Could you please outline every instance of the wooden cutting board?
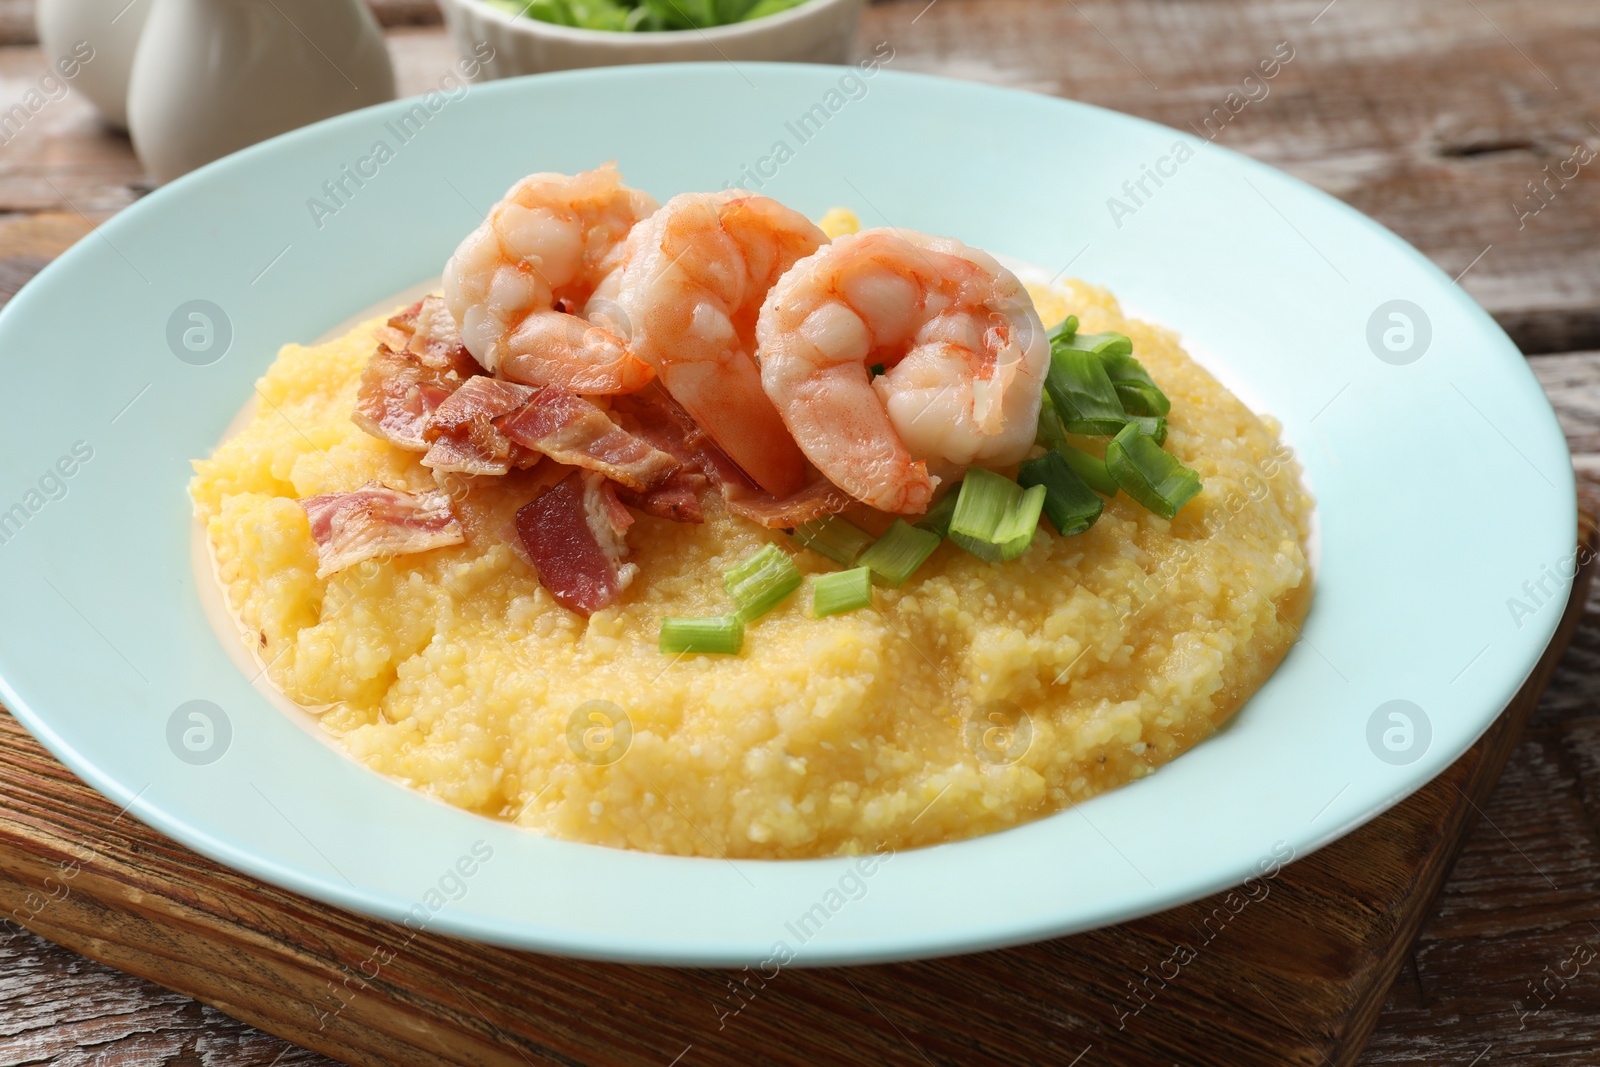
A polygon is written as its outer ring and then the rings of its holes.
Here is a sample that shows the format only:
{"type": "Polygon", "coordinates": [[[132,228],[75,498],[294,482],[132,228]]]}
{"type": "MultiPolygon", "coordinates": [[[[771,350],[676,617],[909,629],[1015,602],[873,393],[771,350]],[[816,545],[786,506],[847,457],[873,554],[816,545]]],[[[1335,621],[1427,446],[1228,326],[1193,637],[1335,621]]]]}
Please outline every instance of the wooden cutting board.
{"type": "MultiPolygon", "coordinates": [[[[1264,1065],[1354,1064],[1432,901],[1580,619],[1600,541],[1591,532],[1587,557],[1553,643],[1515,700],[1480,742],[1436,780],[1381,818],[1242,893],[1225,894],[1117,927],[1019,948],[920,963],[760,973],[636,967],[582,962],[489,948],[350,915],[222,868],[155,834],[76,780],[6,714],[0,716],[0,915],[78,952],[197,998],[262,1029],[351,1064],[835,1064],[1264,1065]]],[[[59,218],[30,222],[0,238],[0,298],[81,229],[59,218]]]]}

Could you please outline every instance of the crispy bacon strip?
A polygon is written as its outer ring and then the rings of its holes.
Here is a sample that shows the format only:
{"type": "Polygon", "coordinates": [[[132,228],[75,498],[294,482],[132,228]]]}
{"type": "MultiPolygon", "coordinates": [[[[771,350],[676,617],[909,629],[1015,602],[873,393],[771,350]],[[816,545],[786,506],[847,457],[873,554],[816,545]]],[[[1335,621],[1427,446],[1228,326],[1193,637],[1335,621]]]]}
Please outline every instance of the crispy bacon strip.
{"type": "Polygon", "coordinates": [[[421,462],[437,471],[477,475],[505,475],[522,457],[522,450],[496,428],[493,419],[520,408],[536,390],[532,387],[480,375],[472,377],[432,412],[423,431],[423,437],[431,446],[421,462]]]}
{"type": "Polygon", "coordinates": [[[322,579],[365,559],[420,552],[464,542],[464,531],[452,512],[448,496],[435,490],[412,494],[372,482],[353,492],[317,495],[298,501],[306,512],[318,550],[318,577],[322,579]]]}
{"type": "Polygon", "coordinates": [[[457,326],[442,295],[429,295],[392,317],[375,332],[376,340],[394,349],[413,352],[430,365],[443,367],[459,363],[464,359],[470,363],[474,373],[482,373],[482,369],[465,349],[457,326]]]}
{"type": "Polygon", "coordinates": [[[456,474],[475,476],[502,476],[508,474],[512,466],[509,449],[499,450],[483,447],[468,434],[442,436],[433,441],[420,462],[437,473],[456,474]]]}
{"type": "Polygon", "coordinates": [[[494,425],[512,441],[566,464],[598,472],[630,490],[647,491],[665,483],[680,466],[678,459],[619,427],[599,406],[559,386],[547,385],[539,388],[525,404],[494,419],[494,425]]]}
{"type": "Polygon", "coordinates": [[[467,377],[454,367],[442,370],[428,365],[414,353],[393,350],[381,343],[363,373],[352,418],[362,429],[372,435],[409,451],[427,451],[428,444],[422,435],[429,417],[462,383],[467,377]]]}
{"type": "Polygon", "coordinates": [[[618,489],[619,500],[648,514],[676,522],[698,524],[704,521],[700,498],[709,483],[687,438],[688,433],[699,433],[691,422],[679,423],[667,413],[657,412],[651,406],[654,401],[648,397],[625,396],[613,399],[613,415],[626,430],[679,461],[679,466],[663,483],[648,490],[618,489]]]}
{"type": "Polygon", "coordinates": [[[757,486],[736,463],[705,434],[656,382],[642,391],[616,400],[616,405],[637,428],[636,432],[686,463],[693,463],[722,494],[728,510],[771,528],[790,528],[802,522],[847,510],[858,502],[817,473],[799,491],[784,498],[777,498],[757,486]]]}
{"type": "Polygon", "coordinates": [[[637,565],[626,562],[625,532],[635,519],[619,501],[610,482],[597,472],[575,471],[559,483],[546,489],[516,513],[516,531],[542,582],[560,604],[586,617],[612,604],[638,573],[637,565]]]}
{"type": "Polygon", "coordinates": [[[441,297],[428,297],[397,315],[377,331],[378,347],[363,374],[352,419],[367,432],[406,450],[426,452],[430,444],[423,434],[430,415],[467,380],[483,371],[462,344],[455,323],[441,297]]]}
{"type": "Polygon", "coordinates": [[[380,344],[398,351],[405,351],[416,331],[416,326],[424,300],[419,300],[411,306],[389,318],[385,324],[374,329],[374,339],[380,344]]]}
{"type": "Polygon", "coordinates": [[[468,379],[459,390],[436,410],[429,420],[429,436],[469,430],[475,425],[487,425],[497,418],[521,407],[536,391],[534,387],[481,375],[468,379]]]}
{"type": "Polygon", "coordinates": [[[720,486],[728,510],[767,527],[789,529],[801,523],[841,512],[858,505],[857,501],[820,475],[793,494],[783,498],[776,498],[751,482],[739,471],[743,484],[724,481],[720,486]]]}
{"type": "Polygon", "coordinates": [[[704,475],[690,465],[685,463],[661,485],[644,491],[618,487],[617,494],[622,503],[654,516],[679,523],[697,524],[704,521],[700,498],[708,483],[704,475]]]}

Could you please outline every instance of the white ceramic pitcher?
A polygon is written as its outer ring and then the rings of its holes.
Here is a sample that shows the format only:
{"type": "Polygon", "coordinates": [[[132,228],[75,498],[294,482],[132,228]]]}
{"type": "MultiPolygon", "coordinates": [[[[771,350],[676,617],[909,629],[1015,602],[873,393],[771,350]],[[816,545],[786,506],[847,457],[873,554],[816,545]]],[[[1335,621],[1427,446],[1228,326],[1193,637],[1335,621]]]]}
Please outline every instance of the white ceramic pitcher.
{"type": "Polygon", "coordinates": [[[72,84],[90,100],[108,122],[119,129],[127,126],[126,99],[130,74],[138,40],[154,0],[36,0],[35,23],[43,51],[50,61],[74,55],[81,60],[83,52],[74,50],[84,41],[92,48],[92,59],[81,64],[72,84]]]}
{"type": "Polygon", "coordinates": [[[394,98],[394,75],[382,34],[372,14],[361,0],[155,0],[139,44],[128,93],[129,126],[136,151],[152,176],[163,183],[230,152],[313,121],[394,98]]]}

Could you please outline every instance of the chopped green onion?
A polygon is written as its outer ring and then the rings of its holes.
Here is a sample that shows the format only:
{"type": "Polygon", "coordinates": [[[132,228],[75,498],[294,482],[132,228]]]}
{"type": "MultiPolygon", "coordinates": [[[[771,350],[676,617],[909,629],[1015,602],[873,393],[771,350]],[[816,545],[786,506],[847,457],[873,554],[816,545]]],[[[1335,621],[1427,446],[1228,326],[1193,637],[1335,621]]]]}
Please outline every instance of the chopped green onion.
{"type": "Polygon", "coordinates": [[[1143,506],[1166,519],[1172,519],[1186,502],[1201,490],[1201,481],[1197,472],[1181,465],[1175,457],[1161,449],[1153,439],[1139,431],[1137,425],[1129,424],[1107,446],[1106,466],[1122,490],[1143,506]]]}
{"type": "Polygon", "coordinates": [[[1062,447],[1066,444],[1065,431],[1058,413],[1048,391],[1042,393],[1039,416],[1036,429],[1035,443],[1046,449],[1062,447]]]}
{"type": "Polygon", "coordinates": [[[1046,491],[1042,510],[1063,537],[1082,533],[1094,525],[1104,508],[1104,501],[1071,467],[1061,453],[1050,451],[1041,456],[1023,463],[1018,472],[1018,484],[1025,487],[1043,486],[1046,491]]]}
{"type": "Polygon", "coordinates": [[[1167,435],[1167,424],[1164,417],[1131,415],[1126,417],[1128,423],[1137,427],[1139,431],[1146,436],[1151,437],[1157,445],[1163,445],[1167,435]]]}
{"type": "MultiPolygon", "coordinates": [[[[1065,427],[1047,388],[1041,398],[1041,405],[1034,443],[1048,449],[1065,450],[1071,447],[1067,442],[1065,427]]],[[[1167,432],[1166,420],[1161,416],[1130,414],[1125,411],[1113,422],[1108,418],[1104,424],[1099,423],[1074,432],[1097,436],[1111,436],[1123,426],[1131,422],[1139,426],[1141,431],[1154,438],[1159,444],[1164,442],[1167,432]],[[1114,424],[1117,430],[1109,429],[1114,424]]],[[[1122,384],[1113,382],[1113,390],[1117,392],[1118,403],[1122,402],[1122,384]]],[[[1160,402],[1167,404],[1163,393],[1160,402]]],[[[1114,487],[1103,491],[1114,493],[1114,487]]]]}
{"type": "Polygon", "coordinates": [[[1046,494],[1045,486],[1034,486],[1024,490],[1018,502],[1007,519],[996,532],[995,542],[1000,548],[1001,561],[1013,559],[1022,554],[1030,545],[1038,524],[1046,494]]]}
{"type": "Polygon", "coordinates": [[[925,513],[922,519],[914,524],[916,528],[937,534],[941,539],[948,536],[950,522],[958,501],[961,483],[958,482],[948,488],[944,496],[925,513]]]}
{"type": "Polygon", "coordinates": [[[1118,491],[1118,485],[1107,470],[1104,460],[1066,444],[1062,444],[1054,449],[1081,479],[1094,490],[1107,496],[1115,496],[1118,491]]]}
{"type": "Polygon", "coordinates": [[[730,597],[738,607],[738,615],[744,623],[752,622],[771,610],[785,599],[801,584],[802,575],[788,555],[776,545],[770,543],[725,573],[723,577],[725,587],[730,597]]]}
{"type": "Polygon", "coordinates": [[[1143,367],[1129,354],[1107,351],[1099,354],[1116,391],[1128,414],[1139,416],[1166,416],[1171,408],[1169,400],[1143,367]]]}
{"type": "Polygon", "coordinates": [[[969,553],[990,562],[1010,560],[1021,554],[1030,543],[1042,509],[1046,490],[1042,484],[1025,490],[1014,482],[990,471],[975,467],[969,469],[960,491],[949,529],[949,537],[969,553]]]}
{"type": "Polygon", "coordinates": [[[751,21],[785,11],[797,5],[803,0],[761,0],[742,16],[741,21],[751,21]]]}
{"type": "Polygon", "coordinates": [[[661,621],[658,649],[665,654],[700,653],[735,654],[741,650],[744,632],[743,622],[737,614],[709,617],[663,617],[661,621]]]}
{"type": "Polygon", "coordinates": [[[885,365],[881,363],[873,364],[869,369],[870,378],[880,376],[886,373],[885,365]]]}
{"type": "Polygon", "coordinates": [[[1056,345],[1052,349],[1045,387],[1066,432],[1108,436],[1117,433],[1128,422],[1128,417],[1101,360],[1091,351],[1056,345]]]}
{"type": "Polygon", "coordinates": [[[1099,334],[1075,334],[1071,336],[1052,339],[1052,348],[1064,348],[1089,352],[1101,357],[1114,356],[1131,356],[1133,349],[1131,339],[1120,333],[1108,332],[1099,334]]]}
{"type": "MultiPolygon", "coordinates": [[[[1059,417],[1069,432],[1109,435],[1119,432],[1130,416],[1136,419],[1165,416],[1170,410],[1170,401],[1132,354],[1132,340],[1119,332],[1055,337],[1051,343],[1051,371],[1045,387],[1056,402],[1059,417]],[[1086,368],[1096,362],[1104,372],[1107,385],[1100,382],[1100,375],[1086,368]],[[1073,404],[1062,403],[1064,393],[1076,398],[1073,404]],[[1115,396],[1117,412],[1112,409],[1109,396],[1115,396]]],[[[1143,431],[1161,441],[1165,436],[1165,425],[1142,424],[1143,431]]]]}
{"type": "Polygon", "coordinates": [[[1073,338],[1079,326],[1079,318],[1075,315],[1068,315],[1064,320],[1048,331],[1047,336],[1052,342],[1060,338],[1070,342],[1073,338]]]}
{"type": "Polygon", "coordinates": [[[851,611],[868,606],[872,603],[871,582],[871,571],[866,567],[858,567],[850,570],[820,575],[813,579],[813,617],[820,618],[851,611]]]}
{"type": "Polygon", "coordinates": [[[659,31],[701,29],[761,18],[787,10],[803,0],[486,0],[490,5],[507,13],[565,26],[596,30],[625,31],[659,31]]]}
{"type": "Polygon", "coordinates": [[[881,538],[859,557],[858,564],[869,569],[875,579],[896,588],[903,584],[938,547],[943,539],[939,534],[913,526],[898,518],[881,538]]]}
{"type": "Polygon", "coordinates": [[[836,514],[798,525],[791,534],[792,539],[801,547],[808,548],[846,567],[853,566],[862,552],[874,542],[872,536],[836,514]]]}

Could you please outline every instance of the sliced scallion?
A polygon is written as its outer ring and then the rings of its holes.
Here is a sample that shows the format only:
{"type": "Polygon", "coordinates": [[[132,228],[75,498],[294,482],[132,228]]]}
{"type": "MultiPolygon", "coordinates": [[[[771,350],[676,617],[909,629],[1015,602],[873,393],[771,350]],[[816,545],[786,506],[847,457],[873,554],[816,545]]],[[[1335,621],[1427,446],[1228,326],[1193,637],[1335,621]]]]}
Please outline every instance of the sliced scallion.
{"type": "Polygon", "coordinates": [[[1096,334],[1088,334],[1074,333],[1073,336],[1053,339],[1053,347],[1074,349],[1093,353],[1102,357],[1113,356],[1131,356],[1133,349],[1131,339],[1123,334],[1111,332],[1096,334]]]}
{"type": "Polygon", "coordinates": [[[1142,366],[1131,354],[1108,351],[1099,354],[1124,408],[1132,416],[1166,416],[1170,410],[1170,401],[1142,366]]]}
{"type": "Polygon", "coordinates": [[[1139,432],[1153,439],[1158,446],[1163,444],[1167,436],[1167,425],[1165,417],[1153,416],[1130,415],[1126,417],[1128,423],[1138,428],[1139,432]]]}
{"type": "Polygon", "coordinates": [[[738,654],[742,647],[744,625],[738,614],[709,617],[663,617],[661,621],[658,650],[667,654],[694,653],[738,654]]]}
{"type": "Polygon", "coordinates": [[[853,566],[860,554],[874,542],[872,536],[836,514],[801,524],[795,528],[791,535],[796,544],[814,551],[846,567],[853,566]]]}
{"type": "Polygon", "coordinates": [[[1043,486],[1046,491],[1042,511],[1062,536],[1072,536],[1084,532],[1092,526],[1103,511],[1104,501],[1072,468],[1062,454],[1052,450],[1039,457],[1024,462],[1019,468],[1017,482],[1024,487],[1043,486]]]}
{"type": "Polygon", "coordinates": [[[871,571],[866,567],[858,567],[850,570],[819,575],[813,579],[813,617],[820,618],[855,610],[870,605],[872,601],[871,582],[871,571]]]}
{"type": "Polygon", "coordinates": [[[903,584],[938,547],[942,539],[937,533],[915,527],[898,518],[879,539],[859,557],[858,564],[869,569],[874,579],[895,588],[903,584]]]}
{"type": "Polygon", "coordinates": [[[995,542],[1000,548],[1000,559],[1005,562],[1021,555],[1029,546],[1037,528],[1046,494],[1045,486],[1034,486],[1024,490],[1016,505],[996,532],[995,542]]]}
{"type": "Polygon", "coordinates": [[[1059,338],[1071,341],[1076,333],[1080,322],[1076,315],[1068,315],[1064,320],[1048,331],[1047,336],[1049,340],[1054,341],[1059,338]]]}
{"type": "Polygon", "coordinates": [[[1104,460],[1069,445],[1062,444],[1054,449],[1083,481],[1092,489],[1107,496],[1115,496],[1118,491],[1118,485],[1107,470],[1104,460]]]}
{"type": "Polygon", "coordinates": [[[1115,434],[1127,423],[1128,417],[1102,362],[1093,352],[1066,346],[1053,345],[1045,386],[1065,430],[1074,433],[1108,436],[1115,434]]]}
{"type": "Polygon", "coordinates": [[[1038,521],[1046,491],[1042,484],[1025,490],[1014,482],[990,471],[975,467],[969,469],[962,484],[949,529],[949,537],[969,553],[991,562],[1011,560],[1028,548],[1038,521]]]}
{"type": "Polygon", "coordinates": [[[1107,446],[1106,466],[1122,490],[1143,506],[1166,519],[1172,519],[1186,502],[1201,490],[1201,481],[1197,472],[1181,465],[1175,457],[1165,451],[1150,437],[1140,432],[1136,425],[1129,424],[1107,446]]]}
{"type": "MultiPolygon", "coordinates": [[[[1070,416],[1065,408],[1061,408],[1061,418],[1069,431],[1084,433],[1113,434],[1121,428],[1109,429],[1111,417],[1105,395],[1095,374],[1082,379],[1075,370],[1091,356],[1103,369],[1124,416],[1157,417],[1170,413],[1170,401],[1132,354],[1132,340],[1123,334],[1108,332],[1099,334],[1066,334],[1051,337],[1052,369],[1059,363],[1063,368],[1062,375],[1071,370],[1080,387],[1097,405],[1085,415],[1070,416]],[[1071,424],[1077,420],[1083,428],[1071,424]]],[[[1064,388],[1069,378],[1062,376],[1057,388],[1064,388]]],[[[1165,431],[1164,425],[1155,436],[1160,440],[1165,431]]],[[[1151,433],[1151,427],[1145,426],[1145,433],[1151,433]]]]}
{"type": "Polygon", "coordinates": [[[914,524],[916,528],[937,534],[941,539],[948,535],[951,520],[958,501],[961,484],[959,482],[949,487],[944,496],[928,510],[920,520],[914,524]]]}
{"type": "Polygon", "coordinates": [[[776,545],[769,544],[726,572],[723,577],[725,588],[738,609],[738,614],[743,622],[750,623],[770,611],[790,595],[801,584],[802,575],[788,555],[776,545]]]}
{"type": "Polygon", "coordinates": [[[1058,413],[1048,391],[1044,391],[1041,398],[1041,405],[1036,430],[1035,443],[1047,449],[1062,447],[1066,446],[1065,431],[1058,413]]]}

